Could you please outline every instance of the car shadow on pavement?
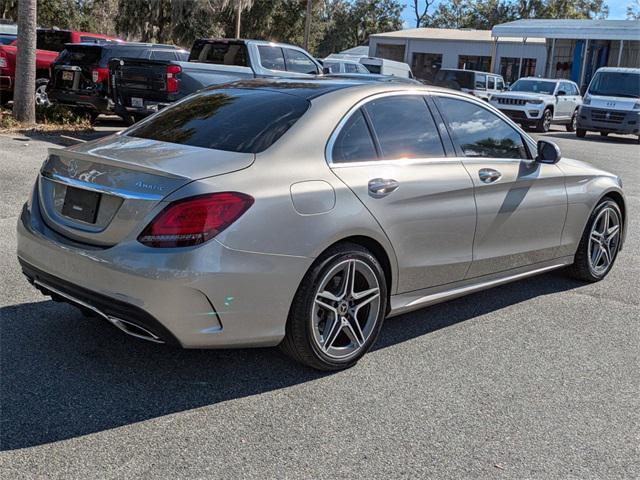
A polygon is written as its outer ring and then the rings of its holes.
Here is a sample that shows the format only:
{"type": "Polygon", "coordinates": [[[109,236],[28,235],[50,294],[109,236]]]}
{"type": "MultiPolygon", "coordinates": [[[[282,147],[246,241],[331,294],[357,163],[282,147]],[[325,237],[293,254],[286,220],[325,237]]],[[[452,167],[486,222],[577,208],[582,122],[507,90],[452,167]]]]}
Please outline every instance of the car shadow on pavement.
{"type": "MultiPolygon", "coordinates": [[[[13,450],[73,438],[178,412],[270,391],[314,380],[330,374],[311,370],[291,361],[274,348],[231,350],[184,350],[140,341],[126,336],[103,320],[82,317],[74,307],[49,301],[43,301],[0,308],[0,403],[2,407],[0,433],[0,450],[13,450]]],[[[500,287],[391,319],[386,322],[374,350],[383,349],[475,317],[542,295],[568,290],[583,285],[558,274],[552,273],[500,287]]]]}

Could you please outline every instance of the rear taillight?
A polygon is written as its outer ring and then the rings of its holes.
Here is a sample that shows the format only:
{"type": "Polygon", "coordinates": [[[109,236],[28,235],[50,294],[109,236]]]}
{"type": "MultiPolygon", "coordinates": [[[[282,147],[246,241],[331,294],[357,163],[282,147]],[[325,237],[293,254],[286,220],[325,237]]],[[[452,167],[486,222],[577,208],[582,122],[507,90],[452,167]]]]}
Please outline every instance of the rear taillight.
{"type": "Polygon", "coordinates": [[[180,247],[197,245],[205,242],[213,238],[238,219],[254,202],[253,197],[239,192],[222,192],[191,197],[173,202],[163,209],[151,222],[138,237],[138,241],[145,245],[152,247],[180,247]]]}
{"type": "Polygon", "coordinates": [[[2,52],[0,52],[0,68],[7,68],[7,60],[5,54],[2,52]]]}
{"type": "Polygon", "coordinates": [[[92,70],[92,79],[93,83],[101,83],[108,79],[109,72],[108,68],[102,67],[97,67],[92,70]]]}
{"type": "Polygon", "coordinates": [[[178,80],[177,75],[181,73],[181,67],[178,65],[168,65],[166,68],[166,92],[173,93],[178,91],[178,80]]]}

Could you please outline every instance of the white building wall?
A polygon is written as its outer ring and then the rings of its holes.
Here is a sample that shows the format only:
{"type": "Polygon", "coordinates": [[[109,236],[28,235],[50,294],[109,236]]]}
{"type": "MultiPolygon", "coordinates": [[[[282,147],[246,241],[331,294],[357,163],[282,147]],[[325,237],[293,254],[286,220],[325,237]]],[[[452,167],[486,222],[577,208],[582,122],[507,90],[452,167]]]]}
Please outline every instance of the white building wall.
{"type": "MultiPolygon", "coordinates": [[[[369,56],[375,56],[378,44],[393,45],[405,45],[405,63],[411,65],[413,53],[442,54],[442,68],[457,68],[459,55],[486,56],[490,57],[492,53],[493,42],[481,41],[457,41],[430,39],[374,37],[370,37],[369,56]]],[[[499,71],[500,57],[531,58],[536,58],[536,75],[543,76],[547,57],[547,49],[545,43],[515,43],[499,42],[497,46],[495,72],[499,71]]]]}

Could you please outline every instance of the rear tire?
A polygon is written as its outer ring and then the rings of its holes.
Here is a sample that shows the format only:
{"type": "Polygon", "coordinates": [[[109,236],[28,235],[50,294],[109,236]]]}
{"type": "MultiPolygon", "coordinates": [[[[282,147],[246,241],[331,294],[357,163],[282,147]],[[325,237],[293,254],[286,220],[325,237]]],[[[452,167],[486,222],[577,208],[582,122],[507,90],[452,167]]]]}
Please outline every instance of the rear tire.
{"type": "Polygon", "coordinates": [[[552,114],[551,109],[547,108],[544,111],[540,120],[535,124],[535,128],[537,132],[545,133],[549,131],[551,124],[552,118],[552,114]]]}
{"type": "Polygon", "coordinates": [[[584,138],[588,132],[584,129],[577,128],[576,131],[576,136],[580,138],[584,138]]]}
{"type": "Polygon", "coordinates": [[[574,262],[568,269],[568,273],[573,277],[579,280],[592,283],[602,280],[610,271],[618,254],[624,226],[623,219],[619,206],[610,197],[605,197],[595,208],[589,218],[574,258],[574,262]]]}
{"type": "Polygon", "coordinates": [[[387,286],[383,270],[378,260],[365,248],[357,244],[345,243],[333,247],[316,260],[303,279],[293,300],[287,322],[285,337],[280,345],[281,350],[296,361],[319,370],[332,371],[350,368],[367,352],[376,340],[383,323],[387,306],[387,286]]]}
{"type": "Polygon", "coordinates": [[[45,78],[41,78],[36,80],[35,89],[35,103],[37,107],[46,107],[50,105],[50,101],[48,100],[48,96],[46,92],[46,88],[48,84],[49,80],[45,78]]]}

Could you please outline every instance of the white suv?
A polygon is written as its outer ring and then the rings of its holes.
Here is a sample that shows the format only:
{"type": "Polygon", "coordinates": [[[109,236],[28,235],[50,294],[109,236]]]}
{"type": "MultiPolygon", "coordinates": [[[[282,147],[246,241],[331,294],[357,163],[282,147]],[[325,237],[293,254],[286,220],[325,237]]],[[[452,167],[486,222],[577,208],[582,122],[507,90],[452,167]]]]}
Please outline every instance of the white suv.
{"type": "Polygon", "coordinates": [[[547,132],[552,124],[564,124],[569,132],[575,131],[578,110],[582,102],[578,86],[574,82],[563,79],[546,79],[531,77],[518,79],[507,92],[494,94],[489,101],[514,121],[524,126],[533,126],[538,132],[547,132]]]}

